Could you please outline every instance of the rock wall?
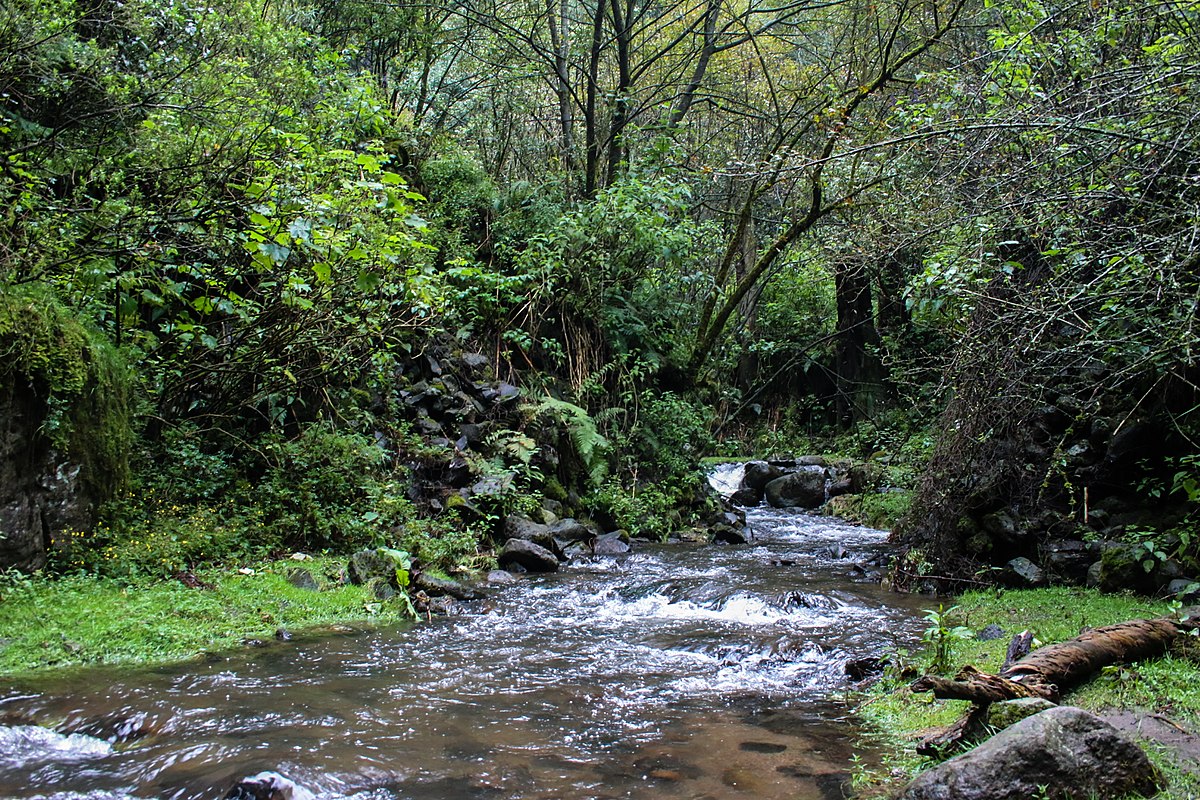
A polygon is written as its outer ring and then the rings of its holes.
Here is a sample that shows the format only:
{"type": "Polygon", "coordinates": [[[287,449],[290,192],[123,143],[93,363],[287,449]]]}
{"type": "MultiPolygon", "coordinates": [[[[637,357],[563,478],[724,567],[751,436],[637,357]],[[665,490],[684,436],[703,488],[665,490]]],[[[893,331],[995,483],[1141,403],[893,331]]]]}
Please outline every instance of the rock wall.
{"type": "MultiPolygon", "coordinates": [[[[1085,408],[1065,393],[965,446],[946,432],[914,503],[914,512],[900,527],[895,538],[912,553],[908,568],[899,570],[896,583],[904,589],[928,584],[921,573],[987,580],[1021,588],[1049,583],[1089,584],[1111,591],[1129,589],[1146,593],[1166,593],[1173,581],[1192,582],[1200,572],[1195,546],[1190,549],[1171,530],[1197,511],[1189,499],[1173,489],[1174,474],[1190,447],[1165,413],[1128,413],[1117,406],[1085,408]]],[[[936,588],[952,590],[962,588],[951,583],[936,588]]]]}
{"type": "Polygon", "coordinates": [[[51,548],[67,546],[73,532],[89,531],[95,522],[95,501],[89,488],[81,479],[82,465],[60,454],[41,431],[47,412],[45,403],[37,398],[31,386],[14,382],[0,388],[0,569],[11,568],[30,571],[44,567],[51,548]]]}

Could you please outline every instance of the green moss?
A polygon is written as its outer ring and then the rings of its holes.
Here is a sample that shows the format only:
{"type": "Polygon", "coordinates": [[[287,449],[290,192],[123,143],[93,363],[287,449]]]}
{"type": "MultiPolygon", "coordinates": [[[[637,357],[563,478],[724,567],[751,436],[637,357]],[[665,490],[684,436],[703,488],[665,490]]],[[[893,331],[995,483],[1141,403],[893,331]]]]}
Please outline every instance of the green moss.
{"type": "Polygon", "coordinates": [[[112,496],[129,481],[128,454],[132,437],[130,425],[130,371],[115,348],[101,334],[81,324],[65,307],[48,295],[28,290],[17,291],[0,287],[0,384],[16,388],[25,383],[45,405],[45,418],[40,428],[54,447],[65,452],[83,466],[83,478],[101,499],[112,496]]]}
{"type": "Polygon", "coordinates": [[[0,654],[0,675],[15,675],[80,664],[160,662],[190,658],[206,651],[234,647],[247,638],[270,639],[279,627],[295,630],[334,623],[372,619],[398,621],[398,614],[369,596],[363,587],[337,585],[328,578],[341,570],[342,561],[324,557],[304,564],[325,587],[319,592],[293,587],[284,577],[295,564],[292,560],[256,565],[251,575],[235,571],[201,570],[195,574],[213,589],[190,588],[175,580],[129,583],[80,574],[56,579],[8,577],[0,586],[0,629],[6,633],[0,654]]]}
{"type": "MultiPolygon", "coordinates": [[[[1104,594],[1090,589],[1057,587],[1049,589],[969,592],[961,597],[948,623],[978,630],[994,622],[1008,634],[1032,629],[1038,642],[1048,644],[1073,638],[1085,627],[1095,627],[1142,617],[1157,617],[1170,613],[1170,603],[1127,595],[1104,594]]],[[[857,776],[866,796],[877,796],[935,763],[914,753],[915,744],[928,730],[954,723],[970,705],[961,701],[942,701],[908,691],[908,680],[890,677],[872,687],[858,707],[859,715],[865,726],[865,736],[883,751],[882,770],[857,776]]],[[[1128,709],[1163,714],[1194,730],[1200,727],[1200,668],[1196,659],[1171,655],[1124,668],[1110,669],[1065,696],[1064,702],[1091,710],[1128,709]]],[[[957,640],[952,643],[951,663],[957,666],[970,664],[988,673],[1001,667],[1009,640],[1007,636],[991,641],[957,640]]],[[[1197,796],[1200,780],[1181,771],[1164,748],[1148,746],[1150,757],[1172,779],[1169,788],[1158,797],[1180,800],[1197,796]]],[[[929,653],[896,654],[893,660],[920,668],[929,662],[929,653]]]]}
{"type": "Polygon", "coordinates": [[[877,529],[890,530],[907,512],[911,503],[911,493],[907,491],[893,491],[868,493],[859,495],[844,495],[831,499],[827,511],[835,516],[877,529]]]}

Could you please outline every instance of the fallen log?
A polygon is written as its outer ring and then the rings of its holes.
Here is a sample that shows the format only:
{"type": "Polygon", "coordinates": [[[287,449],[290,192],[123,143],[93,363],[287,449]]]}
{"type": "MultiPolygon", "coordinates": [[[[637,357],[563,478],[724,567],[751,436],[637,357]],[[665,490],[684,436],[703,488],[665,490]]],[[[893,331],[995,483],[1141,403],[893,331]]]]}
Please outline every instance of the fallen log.
{"type": "Polygon", "coordinates": [[[1172,619],[1140,619],[1089,630],[1070,640],[1040,648],[1014,661],[995,675],[980,672],[972,667],[966,667],[952,680],[931,676],[921,677],[911,685],[915,692],[931,692],[939,699],[968,700],[983,704],[1022,697],[1037,696],[1057,702],[1063,691],[1077,685],[1109,665],[1134,662],[1161,655],[1182,629],[1172,619]]]}
{"type": "Polygon", "coordinates": [[[938,699],[968,700],[974,704],[954,726],[926,737],[917,747],[918,752],[929,754],[944,751],[978,735],[988,706],[992,703],[1024,697],[1039,697],[1056,702],[1061,698],[1062,692],[1079,684],[1109,665],[1135,662],[1163,654],[1180,633],[1193,628],[1194,624],[1180,624],[1168,618],[1134,620],[1085,631],[1073,639],[1044,647],[1012,660],[1031,639],[1027,632],[1013,638],[1004,667],[995,675],[983,673],[968,664],[952,679],[935,676],[924,676],[911,683],[913,692],[930,692],[938,699]]]}

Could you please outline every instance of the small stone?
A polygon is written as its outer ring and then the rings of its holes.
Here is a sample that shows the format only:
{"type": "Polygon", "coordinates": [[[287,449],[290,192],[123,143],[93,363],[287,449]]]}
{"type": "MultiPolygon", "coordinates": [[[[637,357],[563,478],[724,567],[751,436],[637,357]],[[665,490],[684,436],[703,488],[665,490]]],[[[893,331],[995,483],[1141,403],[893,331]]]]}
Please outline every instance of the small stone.
{"type": "Polygon", "coordinates": [[[292,641],[294,637],[292,633],[284,628],[278,628],[275,632],[275,638],[279,641],[292,641]]]}
{"type": "Polygon", "coordinates": [[[319,591],[320,588],[318,582],[309,570],[299,567],[295,567],[288,571],[286,578],[289,584],[300,589],[312,591],[319,591]]]}
{"type": "Polygon", "coordinates": [[[1165,590],[1167,594],[1184,603],[1189,603],[1200,600],[1200,578],[1182,578],[1170,581],[1165,590]]]}
{"type": "Polygon", "coordinates": [[[1045,584],[1046,578],[1044,571],[1026,557],[1017,557],[1007,563],[1007,572],[1006,577],[1009,582],[1017,586],[1039,586],[1045,584]]]}
{"type": "Polygon", "coordinates": [[[998,624],[992,623],[983,628],[977,633],[975,638],[980,641],[990,641],[1003,638],[1005,636],[1005,632],[998,624]]]}

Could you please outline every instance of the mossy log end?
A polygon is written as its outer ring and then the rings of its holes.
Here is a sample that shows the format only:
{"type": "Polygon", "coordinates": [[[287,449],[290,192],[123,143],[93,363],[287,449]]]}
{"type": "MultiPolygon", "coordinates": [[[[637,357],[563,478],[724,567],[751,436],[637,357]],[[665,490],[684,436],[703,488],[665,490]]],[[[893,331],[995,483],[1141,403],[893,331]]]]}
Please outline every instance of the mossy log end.
{"type": "Polygon", "coordinates": [[[924,676],[911,683],[913,692],[932,692],[937,699],[969,700],[974,704],[956,725],[928,737],[918,745],[918,752],[931,753],[955,746],[977,735],[981,729],[987,706],[994,702],[1026,697],[1038,697],[1057,702],[1063,691],[1079,684],[1108,665],[1135,662],[1163,654],[1178,634],[1193,627],[1160,617],[1152,620],[1138,619],[1086,631],[1073,639],[1040,648],[1006,666],[996,675],[983,673],[971,666],[964,666],[953,680],[934,676],[924,676]]]}

